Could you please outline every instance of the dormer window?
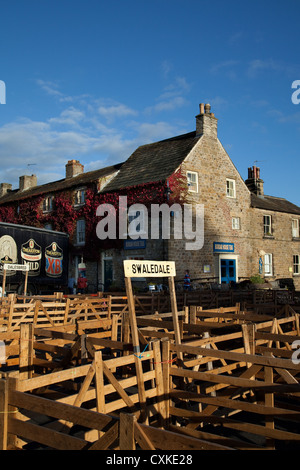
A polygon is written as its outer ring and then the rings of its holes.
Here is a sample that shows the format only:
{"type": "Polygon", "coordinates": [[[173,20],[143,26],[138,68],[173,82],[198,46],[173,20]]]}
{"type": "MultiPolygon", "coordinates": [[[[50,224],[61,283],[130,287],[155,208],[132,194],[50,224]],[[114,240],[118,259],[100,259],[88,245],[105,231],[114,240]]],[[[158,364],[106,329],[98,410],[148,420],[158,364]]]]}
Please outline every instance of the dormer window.
{"type": "Polygon", "coordinates": [[[78,189],[75,193],[75,202],[74,200],[75,206],[84,205],[85,203],[86,193],[85,189],[81,188],[82,189],[78,189]]]}
{"type": "Polygon", "coordinates": [[[53,209],[53,196],[46,196],[43,201],[43,212],[51,212],[53,209]]]}

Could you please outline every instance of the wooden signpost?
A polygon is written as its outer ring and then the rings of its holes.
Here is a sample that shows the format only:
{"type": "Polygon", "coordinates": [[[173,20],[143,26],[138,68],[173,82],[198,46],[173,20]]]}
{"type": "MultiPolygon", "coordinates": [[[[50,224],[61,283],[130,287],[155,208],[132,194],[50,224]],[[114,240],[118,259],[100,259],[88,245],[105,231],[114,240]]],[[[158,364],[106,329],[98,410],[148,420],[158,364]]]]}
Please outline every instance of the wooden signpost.
{"type": "Polygon", "coordinates": [[[123,263],[124,267],[125,283],[128,302],[129,317],[134,351],[138,383],[139,395],[142,410],[144,410],[144,416],[141,416],[141,421],[147,421],[145,390],[143,380],[142,362],[139,358],[141,355],[135,308],[135,303],[133,294],[131,278],[142,277],[167,277],[168,279],[174,329],[176,344],[180,345],[181,341],[178,318],[177,303],[176,298],[174,278],[176,275],[175,262],[169,261],[124,260],[123,263]]]}
{"type": "Polygon", "coordinates": [[[29,265],[27,264],[9,264],[7,263],[3,265],[3,272],[2,291],[2,296],[4,296],[5,291],[6,279],[6,275],[7,271],[22,271],[26,273],[25,275],[24,290],[24,295],[26,295],[27,289],[28,279],[29,265]]]}

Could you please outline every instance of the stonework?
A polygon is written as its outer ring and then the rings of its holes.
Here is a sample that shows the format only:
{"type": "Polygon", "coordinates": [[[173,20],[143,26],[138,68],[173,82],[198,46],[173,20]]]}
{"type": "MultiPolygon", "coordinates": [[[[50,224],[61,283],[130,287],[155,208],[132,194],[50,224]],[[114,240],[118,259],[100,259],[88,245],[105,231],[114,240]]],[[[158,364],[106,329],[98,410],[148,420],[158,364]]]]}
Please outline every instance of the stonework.
{"type": "MultiPolygon", "coordinates": [[[[210,105],[200,104],[200,114],[196,116],[195,131],[185,135],[141,147],[130,158],[130,166],[124,165],[125,171],[121,166],[97,176],[96,192],[114,190],[119,186],[113,182],[133,181],[135,164],[141,166],[147,177],[145,183],[162,180],[155,173],[154,180],[150,179],[153,165],[151,152],[156,152],[156,164],[160,162],[159,171],[163,170],[164,165],[171,169],[170,162],[177,165],[190,183],[187,201],[194,209],[197,204],[204,206],[204,243],[200,250],[186,250],[186,239],[152,240],[148,237],[137,249],[125,243],[122,249],[101,250],[101,241],[99,241],[99,261],[92,259],[86,259],[88,283],[97,290],[99,281],[107,286],[107,276],[117,291],[124,286],[123,259],[167,260],[176,261],[176,280],[183,280],[185,270],[189,269],[191,278],[200,283],[209,281],[218,284],[243,281],[257,274],[271,282],[284,278],[293,279],[296,289],[300,289],[300,237],[299,232],[300,208],[283,199],[264,195],[263,186],[259,168],[248,168],[248,179],[244,181],[217,137],[217,129],[218,121],[211,111],[210,105]],[[265,226],[267,220],[271,222],[270,231],[265,226]],[[126,168],[130,168],[130,179],[126,178],[129,172],[126,168]],[[296,228],[293,234],[292,227],[293,222],[296,228]],[[188,179],[193,177],[193,183],[188,179]]],[[[83,172],[83,167],[78,160],[70,160],[66,166],[66,182],[76,182],[83,172]]],[[[11,191],[11,185],[3,182],[0,186],[0,206],[8,198],[11,191]]],[[[36,186],[36,181],[33,177],[21,180],[20,189],[26,189],[27,185],[36,186]]],[[[76,263],[80,257],[79,251],[76,262],[72,259],[70,263],[70,275],[76,275],[76,263]]],[[[172,225],[176,222],[176,212],[171,218],[172,225]]],[[[146,284],[147,280],[143,278],[139,281],[141,286],[146,284]]],[[[169,175],[165,179],[169,178],[177,168],[173,168],[169,175]]],[[[18,193],[15,194],[14,201],[18,201],[18,193]]],[[[141,172],[136,175],[142,179],[141,172]]],[[[56,186],[53,182],[54,194],[56,186]]],[[[89,182],[84,180],[86,186],[89,182]]]]}

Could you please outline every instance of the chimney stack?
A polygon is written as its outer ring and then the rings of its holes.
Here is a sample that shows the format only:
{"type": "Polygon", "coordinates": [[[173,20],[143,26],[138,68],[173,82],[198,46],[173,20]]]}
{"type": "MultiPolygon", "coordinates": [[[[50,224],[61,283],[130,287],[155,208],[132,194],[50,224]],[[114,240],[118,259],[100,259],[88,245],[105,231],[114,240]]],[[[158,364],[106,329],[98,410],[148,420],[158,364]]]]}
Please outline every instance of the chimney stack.
{"type": "Polygon", "coordinates": [[[200,114],[196,116],[196,134],[197,136],[201,135],[205,135],[212,138],[217,138],[217,120],[214,115],[211,111],[211,106],[208,102],[207,104],[201,103],[199,106],[200,110],[200,114]]]}
{"type": "Polygon", "coordinates": [[[257,195],[263,195],[264,193],[263,185],[264,181],[260,178],[260,168],[255,166],[248,168],[248,178],[245,182],[245,183],[250,191],[257,195]]]}
{"type": "Polygon", "coordinates": [[[19,189],[20,191],[24,191],[32,188],[36,186],[37,186],[37,179],[36,175],[24,175],[19,177],[19,189]]]}
{"type": "Polygon", "coordinates": [[[10,191],[12,190],[12,184],[6,183],[1,183],[0,186],[0,197],[2,197],[10,191]]]}
{"type": "Polygon", "coordinates": [[[66,165],[66,178],[70,178],[78,175],[83,173],[84,171],[84,166],[77,160],[69,160],[67,164],[66,165]]]}

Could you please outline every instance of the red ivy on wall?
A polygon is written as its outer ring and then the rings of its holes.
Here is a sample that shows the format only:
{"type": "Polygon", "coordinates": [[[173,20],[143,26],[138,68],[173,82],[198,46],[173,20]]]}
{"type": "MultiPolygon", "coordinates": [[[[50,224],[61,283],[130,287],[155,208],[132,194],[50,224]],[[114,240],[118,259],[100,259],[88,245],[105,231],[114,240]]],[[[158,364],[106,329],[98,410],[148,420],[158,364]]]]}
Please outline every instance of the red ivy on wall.
{"type": "Polygon", "coordinates": [[[94,258],[99,255],[99,248],[106,249],[112,247],[122,247],[123,240],[98,240],[96,233],[96,227],[99,219],[96,216],[97,207],[101,204],[110,204],[115,208],[118,221],[119,207],[119,196],[127,196],[127,207],[139,203],[148,207],[152,204],[163,204],[184,203],[187,192],[187,185],[185,177],[180,169],[170,177],[168,183],[164,181],[144,184],[118,191],[103,193],[97,193],[95,189],[90,188],[86,190],[85,204],[80,206],[74,206],[73,195],[73,191],[67,191],[55,194],[53,211],[49,212],[43,212],[42,204],[43,196],[36,197],[19,202],[18,208],[12,203],[6,206],[0,206],[0,221],[37,227],[43,227],[47,224],[51,224],[53,229],[59,231],[64,232],[69,234],[71,243],[75,232],[77,220],[85,219],[86,229],[86,240],[85,247],[79,248],[86,258],[94,258]],[[168,189],[170,190],[169,195],[167,199],[168,189]]]}

